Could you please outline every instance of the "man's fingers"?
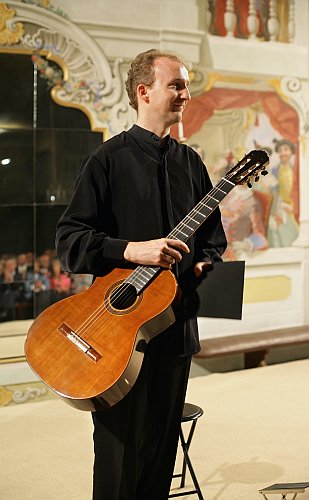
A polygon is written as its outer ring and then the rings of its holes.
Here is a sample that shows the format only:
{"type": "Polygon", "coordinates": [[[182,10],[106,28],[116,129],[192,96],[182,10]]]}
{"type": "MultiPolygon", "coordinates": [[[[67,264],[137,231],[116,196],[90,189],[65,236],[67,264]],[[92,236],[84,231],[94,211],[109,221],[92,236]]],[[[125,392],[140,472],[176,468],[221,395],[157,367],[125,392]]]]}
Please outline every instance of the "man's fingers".
{"type": "Polygon", "coordinates": [[[179,240],[170,238],[161,238],[161,239],[142,242],[129,242],[124,251],[124,257],[127,261],[145,265],[159,265],[163,267],[171,267],[176,261],[179,262],[182,258],[181,252],[189,253],[189,248],[185,243],[179,240]]]}
{"type": "Polygon", "coordinates": [[[167,240],[166,238],[166,243],[168,247],[177,248],[185,252],[186,253],[190,253],[189,247],[183,242],[181,240],[168,238],[167,240]]]}
{"type": "Polygon", "coordinates": [[[174,264],[176,262],[176,258],[171,255],[164,252],[161,252],[162,258],[165,261],[170,264],[174,264]]]}
{"type": "Polygon", "coordinates": [[[182,260],[182,255],[180,251],[187,253],[191,252],[188,247],[185,243],[181,241],[176,239],[167,238],[163,240],[164,246],[161,251],[162,259],[161,265],[166,266],[167,263],[170,268],[176,261],[179,262],[182,260]]]}

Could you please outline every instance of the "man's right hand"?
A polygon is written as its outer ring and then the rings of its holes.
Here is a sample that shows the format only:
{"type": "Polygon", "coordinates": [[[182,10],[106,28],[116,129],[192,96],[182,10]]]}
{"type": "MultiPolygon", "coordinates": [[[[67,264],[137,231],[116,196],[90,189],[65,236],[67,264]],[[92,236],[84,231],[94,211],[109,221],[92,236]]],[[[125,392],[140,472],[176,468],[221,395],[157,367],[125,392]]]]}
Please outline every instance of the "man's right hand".
{"type": "Polygon", "coordinates": [[[175,262],[180,262],[182,258],[181,251],[189,254],[190,251],[187,245],[180,240],[168,238],[163,238],[154,240],[135,242],[129,242],[124,252],[124,257],[127,261],[142,265],[159,266],[170,269],[175,262]]]}

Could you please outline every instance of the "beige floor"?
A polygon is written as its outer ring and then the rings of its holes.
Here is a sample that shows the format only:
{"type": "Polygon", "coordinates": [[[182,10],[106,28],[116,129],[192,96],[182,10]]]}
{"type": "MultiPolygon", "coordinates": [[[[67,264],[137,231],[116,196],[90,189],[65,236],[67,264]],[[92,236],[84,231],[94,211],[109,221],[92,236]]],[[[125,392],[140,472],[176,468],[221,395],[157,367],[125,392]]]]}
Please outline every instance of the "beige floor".
{"type": "MultiPolygon", "coordinates": [[[[191,456],[206,500],[245,500],[262,499],[258,489],[277,482],[309,482],[309,360],[303,360],[251,370],[196,377],[190,379],[187,400],[202,407],[206,413],[199,419],[191,451],[191,456]]],[[[0,452],[1,456],[0,479],[0,500],[91,500],[92,450],[92,429],[90,415],[73,409],[58,399],[54,400],[4,407],[0,409],[0,452]]],[[[309,499],[309,492],[296,497],[302,500],[309,499]]],[[[270,495],[270,499],[280,499],[281,495],[270,495]]],[[[195,495],[186,498],[190,499],[199,498],[195,495]]]]}

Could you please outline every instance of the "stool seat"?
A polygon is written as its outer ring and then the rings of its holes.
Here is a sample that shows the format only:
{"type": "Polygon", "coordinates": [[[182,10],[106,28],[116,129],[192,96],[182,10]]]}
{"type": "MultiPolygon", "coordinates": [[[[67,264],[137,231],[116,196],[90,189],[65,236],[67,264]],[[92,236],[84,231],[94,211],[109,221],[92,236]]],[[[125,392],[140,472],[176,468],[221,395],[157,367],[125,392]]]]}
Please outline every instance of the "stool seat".
{"type": "Polygon", "coordinates": [[[182,422],[186,422],[188,421],[195,420],[203,415],[203,409],[198,406],[189,403],[185,403],[184,405],[182,417],[182,422]]]}

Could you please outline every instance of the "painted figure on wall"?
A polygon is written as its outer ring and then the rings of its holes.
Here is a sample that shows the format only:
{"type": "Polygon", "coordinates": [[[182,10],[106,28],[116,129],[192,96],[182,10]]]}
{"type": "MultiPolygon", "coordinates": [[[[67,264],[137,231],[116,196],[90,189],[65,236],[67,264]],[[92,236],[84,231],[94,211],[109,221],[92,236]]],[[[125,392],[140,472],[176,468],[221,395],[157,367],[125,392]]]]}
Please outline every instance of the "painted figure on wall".
{"type": "Polygon", "coordinates": [[[294,205],[292,196],[292,192],[294,180],[294,163],[295,145],[291,142],[285,139],[275,140],[275,150],[279,157],[279,164],[271,170],[276,181],[272,189],[273,197],[268,227],[267,236],[270,247],[286,247],[291,245],[295,240],[298,234],[298,223],[294,214],[294,205]]]}
{"type": "MultiPolygon", "coordinates": [[[[224,255],[225,260],[236,260],[244,254],[248,254],[260,250],[264,250],[268,248],[268,242],[266,236],[266,217],[265,213],[267,209],[269,197],[263,193],[248,188],[247,185],[237,185],[223,201],[220,206],[223,226],[228,240],[228,246],[224,255]]],[[[238,162],[234,157],[232,152],[229,152],[226,158],[214,168],[212,170],[212,181],[217,182],[238,162]]]]}
{"type": "Polygon", "coordinates": [[[299,135],[299,120],[296,111],[281,99],[275,92],[224,88],[212,88],[201,94],[192,98],[183,117],[183,134],[186,138],[186,142],[201,155],[206,152],[208,161],[208,167],[212,182],[216,183],[221,177],[249,151],[253,149],[265,149],[270,157],[269,175],[260,179],[258,183],[253,183],[253,189],[249,190],[247,186],[236,186],[220,205],[223,223],[229,242],[225,255],[225,260],[236,260],[252,253],[274,247],[287,247],[292,245],[298,235],[299,188],[298,183],[299,157],[298,139],[299,135]]]}

